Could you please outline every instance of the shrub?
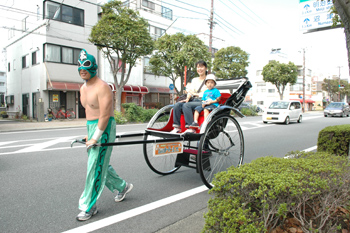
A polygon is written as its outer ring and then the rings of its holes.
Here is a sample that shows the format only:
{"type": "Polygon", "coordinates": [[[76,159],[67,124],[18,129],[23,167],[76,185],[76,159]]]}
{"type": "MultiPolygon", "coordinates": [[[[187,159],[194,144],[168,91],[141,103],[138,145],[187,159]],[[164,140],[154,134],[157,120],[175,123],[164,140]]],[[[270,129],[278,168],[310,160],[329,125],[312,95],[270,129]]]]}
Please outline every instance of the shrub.
{"type": "Polygon", "coordinates": [[[242,108],[241,111],[242,114],[246,116],[253,116],[257,115],[256,111],[250,108],[242,108]]]}
{"type": "Polygon", "coordinates": [[[21,116],[22,120],[26,121],[28,118],[26,115],[23,115],[21,116]]]}
{"type": "Polygon", "coordinates": [[[342,125],[330,126],[325,128],[319,132],[317,146],[317,151],[322,151],[330,153],[336,155],[343,155],[347,156],[349,154],[350,136],[350,124],[345,124],[347,125],[342,125]]]}
{"type": "Polygon", "coordinates": [[[117,112],[115,109],[114,112],[114,117],[117,125],[118,124],[125,124],[127,121],[128,120],[124,117],[122,112],[117,112]]]}
{"type": "Polygon", "coordinates": [[[121,105],[125,110],[125,116],[129,123],[130,122],[142,122],[142,118],[143,108],[133,103],[125,103],[121,105]]]}
{"type": "Polygon", "coordinates": [[[142,120],[143,122],[147,122],[150,121],[154,114],[155,115],[157,113],[158,109],[143,109],[143,115],[142,120]]]}
{"type": "Polygon", "coordinates": [[[326,153],[299,153],[292,159],[265,157],[257,159],[238,168],[232,167],[226,172],[218,173],[213,183],[214,187],[209,192],[216,195],[209,200],[208,211],[205,215],[205,224],[203,232],[271,232],[276,226],[286,224],[287,220],[292,219],[298,223],[298,227],[304,232],[337,232],[337,230],[349,228],[349,221],[350,205],[349,201],[350,189],[350,171],[349,160],[344,157],[330,155],[326,153]]]}
{"type": "Polygon", "coordinates": [[[6,111],[2,111],[1,110],[0,115],[6,115],[8,113],[6,111]]]}
{"type": "Polygon", "coordinates": [[[123,108],[125,108],[125,116],[127,121],[130,122],[148,122],[158,110],[159,109],[145,109],[133,103],[129,103],[125,104],[122,104],[123,108]]]}

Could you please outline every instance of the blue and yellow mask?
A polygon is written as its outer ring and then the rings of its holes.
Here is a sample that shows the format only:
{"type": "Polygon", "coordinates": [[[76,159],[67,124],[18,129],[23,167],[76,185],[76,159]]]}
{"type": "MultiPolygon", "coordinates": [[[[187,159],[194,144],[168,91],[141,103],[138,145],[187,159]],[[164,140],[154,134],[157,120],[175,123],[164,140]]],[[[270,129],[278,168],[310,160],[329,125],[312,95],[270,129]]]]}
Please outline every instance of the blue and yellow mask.
{"type": "Polygon", "coordinates": [[[80,53],[78,61],[78,71],[80,74],[80,70],[84,69],[84,70],[88,71],[91,77],[90,78],[90,79],[96,76],[97,72],[98,64],[97,66],[95,58],[94,56],[87,53],[85,49],[83,49],[80,53]]]}

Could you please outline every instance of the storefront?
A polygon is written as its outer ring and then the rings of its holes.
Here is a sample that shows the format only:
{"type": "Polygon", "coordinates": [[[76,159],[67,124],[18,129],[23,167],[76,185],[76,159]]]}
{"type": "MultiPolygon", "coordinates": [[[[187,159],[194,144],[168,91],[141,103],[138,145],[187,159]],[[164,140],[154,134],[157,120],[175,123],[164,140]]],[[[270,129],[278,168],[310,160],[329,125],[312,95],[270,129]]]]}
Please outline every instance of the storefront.
{"type": "Polygon", "coordinates": [[[169,88],[157,87],[148,87],[149,89],[149,93],[145,95],[145,100],[144,107],[148,109],[151,108],[158,108],[158,109],[162,107],[170,104],[172,100],[172,97],[169,88]]]}
{"type": "Polygon", "coordinates": [[[49,101],[49,108],[53,110],[54,112],[60,110],[58,109],[62,109],[65,111],[68,109],[72,109],[76,114],[77,117],[81,118],[85,118],[85,109],[81,107],[79,95],[80,87],[84,84],[82,83],[78,83],[58,82],[48,82],[47,85],[48,89],[49,101]]]}

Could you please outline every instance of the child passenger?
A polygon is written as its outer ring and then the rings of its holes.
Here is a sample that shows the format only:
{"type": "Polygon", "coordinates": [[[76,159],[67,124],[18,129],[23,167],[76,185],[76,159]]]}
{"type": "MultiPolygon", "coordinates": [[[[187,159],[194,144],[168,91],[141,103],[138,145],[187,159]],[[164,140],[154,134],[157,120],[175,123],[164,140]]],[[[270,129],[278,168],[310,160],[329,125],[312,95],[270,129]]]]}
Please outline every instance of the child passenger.
{"type": "Polygon", "coordinates": [[[195,108],[194,117],[194,121],[190,126],[190,128],[195,130],[199,128],[198,120],[199,116],[199,115],[204,109],[204,120],[209,115],[210,111],[211,111],[218,106],[219,106],[219,102],[221,98],[221,95],[218,89],[215,88],[216,83],[216,79],[215,75],[211,74],[208,74],[205,80],[205,84],[207,88],[207,89],[203,94],[202,101],[202,105],[195,108]]]}

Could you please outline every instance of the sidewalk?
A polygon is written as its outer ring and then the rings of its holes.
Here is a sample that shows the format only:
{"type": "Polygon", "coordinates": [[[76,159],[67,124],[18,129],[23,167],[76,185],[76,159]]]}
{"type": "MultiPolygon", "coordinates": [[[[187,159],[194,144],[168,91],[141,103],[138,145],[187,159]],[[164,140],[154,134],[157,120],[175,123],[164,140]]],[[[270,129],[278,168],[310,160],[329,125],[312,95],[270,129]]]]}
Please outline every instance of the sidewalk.
{"type": "Polygon", "coordinates": [[[86,126],[86,119],[84,118],[79,118],[81,119],[76,119],[70,120],[66,119],[62,120],[55,120],[43,122],[38,122],[34,120],[32,121],[29,120],[25,121],[18,121],[10,119],[0,119],[0,132],[6,132],[15,131],[26,130],[47,129],[61,128],[76,127],[86,126]]]}

